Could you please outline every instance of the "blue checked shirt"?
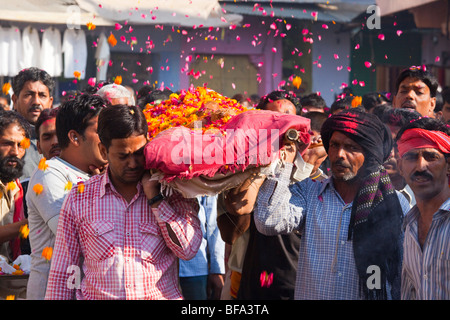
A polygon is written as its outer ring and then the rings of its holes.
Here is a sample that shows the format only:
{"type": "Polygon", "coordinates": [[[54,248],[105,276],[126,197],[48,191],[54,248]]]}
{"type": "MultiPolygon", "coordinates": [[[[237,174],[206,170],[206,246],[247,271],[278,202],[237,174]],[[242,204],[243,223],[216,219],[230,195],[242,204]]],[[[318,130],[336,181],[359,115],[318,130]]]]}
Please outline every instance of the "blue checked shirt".
{"type": "MultiPolygon", "coordinates": [[[[287,162],[273,177],[268,177],[261,187],[259,192],[254,216],[256,225],[259,231],[266,235],[289,233],[297,229],[301,231],[302,235],[299,251],[299,258],[294,299],[301,300],[307,299],[326,300],[351,300],[361,299],[359,292],[359,279],[354,260],[352,242],[347,239],[352,207],[352,203],[345,203],[335,189],[331,178],[319,182],[307,179],[289,186],[289,179],[293,165],[287,162]]],[[[408,201],[401,194],[397,192],[404,214],[410,209],[408,201]]]]}
{"type": "Polygon", "coordinates": [[[412,208],[405,218],[404,224],[405,228],[404,255],[402,275],[402,279],[401,298],[405,300],[450,300],[450,199],[447,199],[433,216],[430,228],[422,249],[418,239],[418,224],[419,212],[416,206],[412,208]]]}
{"type": "Polygon", "coordinates": [[[198,215],[203,235],[202,241],[199,249],[195,257],[190,260],[184,260],[180,259],[179,264],[179,273],[180,277],[202,276],[212,274],[225,274],[225,261],[224,257],[225,253],[225,243],[222,239],[217,224],[217,196],[205,196],[201,197],[198,197],[200,208],[198,215]]]}

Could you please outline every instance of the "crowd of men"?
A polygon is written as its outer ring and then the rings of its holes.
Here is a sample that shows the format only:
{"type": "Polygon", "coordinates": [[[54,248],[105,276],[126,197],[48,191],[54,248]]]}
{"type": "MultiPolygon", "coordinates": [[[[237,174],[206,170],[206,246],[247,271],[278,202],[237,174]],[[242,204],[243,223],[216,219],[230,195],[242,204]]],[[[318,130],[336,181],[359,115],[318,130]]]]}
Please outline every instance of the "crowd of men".
{"type": "Polygon", "coordinates": [[[168,98],[171,92],[144,87],[135,94],[123,86],[108,83],[67,94],[60,106],[54,106],[54,80],[43,70],[35,68],[24,69],[13,79],[12,110],[5,105],[0,112],[0,255],[10,263],[23,254],[31,256],[31,271],[28,277],[0,279],[0,295],[33,300],[50,299],[128,299],[249,300],[330,299],[335,300],[382,299],[450,299],[450,187],[450,90],[441,87],[435,77],[423,68],[411,67],[400,73],[391,100],[381,93],[368,94],[359,99],[348,92],[342,93],[329,108],[318,93],[297,97],[291,91],[276,90],[254,101],[239,95],[239,100],[253,108],[302,116],[310,119],[311,145],[305,145],[297,141],[285,141],[278,160],[271,166],[253,174],[239,186],[216,195],[187,199],[177,192],[163,196],[160,185],[145,168],[144,149],[149,140],[144,108],[168,98]],[[24,235],[24,226],[29,226],[29,236],[24,235]]]}

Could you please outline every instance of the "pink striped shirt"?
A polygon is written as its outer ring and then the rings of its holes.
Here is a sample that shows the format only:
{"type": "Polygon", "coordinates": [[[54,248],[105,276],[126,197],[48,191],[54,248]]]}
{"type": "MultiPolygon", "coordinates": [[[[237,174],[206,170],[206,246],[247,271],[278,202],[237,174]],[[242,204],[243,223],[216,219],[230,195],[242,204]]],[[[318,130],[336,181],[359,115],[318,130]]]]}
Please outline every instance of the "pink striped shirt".
{"type": "Polygon", "coordinates": [[[201,243],[202,233],[197,215],[199,207],[196,199],[186,199],[176,195],[167,198],[155,209],[149,206],[141,184],[136,185],[138,192],[129,203],[116,191],[107,174],[95,176],[85,182],[84,192],[77,192],[77,187],[73,188],[65,200],[61,210],[46,295],[46,299],[124,299],[182,299],[178,284],[177,258],[188,260],[195,256],[201,243]],[[170,224],[182,247],[175,244],[170,238],[166,224],[170,224]]]}

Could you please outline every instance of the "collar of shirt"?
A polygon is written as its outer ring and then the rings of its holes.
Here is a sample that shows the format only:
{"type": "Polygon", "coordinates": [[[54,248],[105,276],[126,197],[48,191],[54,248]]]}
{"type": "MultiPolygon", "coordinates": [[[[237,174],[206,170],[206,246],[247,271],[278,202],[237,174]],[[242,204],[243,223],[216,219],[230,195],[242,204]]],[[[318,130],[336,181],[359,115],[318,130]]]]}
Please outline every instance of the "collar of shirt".
{"type": "MultiPolygon", "coordinates": [[[[449,214],[450,214],[450,198],[445,201],[442,204],[438,210],[433,215],[432,221],[433,220],[435,220],[440,219],[444,217],[449,214]]],[[[403,228],[405,229],[407,225],[412,223],[417,220],[420,213],[417,207],[417,205],[415,205],[407,214],[404,220],[403,224],[403,228]]]]}
{"type": "MultiPolygon", "coordinates": [[[[101,181],[100,193],[100,197],[103,197],[106,193],[107,188],[108,188],[114,193],[121,196],[120,194],[115,188],[110,178],[110,170],[109,165],[104,173],[102,174],[101,181]]],[[[141,191],[143,194],[143,190],[141,182],[139,181],[136,186],[137,190],[136,195],[140,195],[141,191]]]]}

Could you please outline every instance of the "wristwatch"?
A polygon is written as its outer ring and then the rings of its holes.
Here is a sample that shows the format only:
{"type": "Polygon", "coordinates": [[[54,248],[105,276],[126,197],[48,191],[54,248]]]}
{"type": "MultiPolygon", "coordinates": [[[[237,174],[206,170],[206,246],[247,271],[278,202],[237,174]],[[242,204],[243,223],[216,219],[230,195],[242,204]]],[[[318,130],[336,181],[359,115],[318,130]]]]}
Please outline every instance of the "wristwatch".
{"type": "Polygon", "coordinates": [[[148,200],[148,203],[150,206],[159,201],[164,199],[164,197],[160,192],[159,194],[155,196],[151,199],[148,200]]]}

